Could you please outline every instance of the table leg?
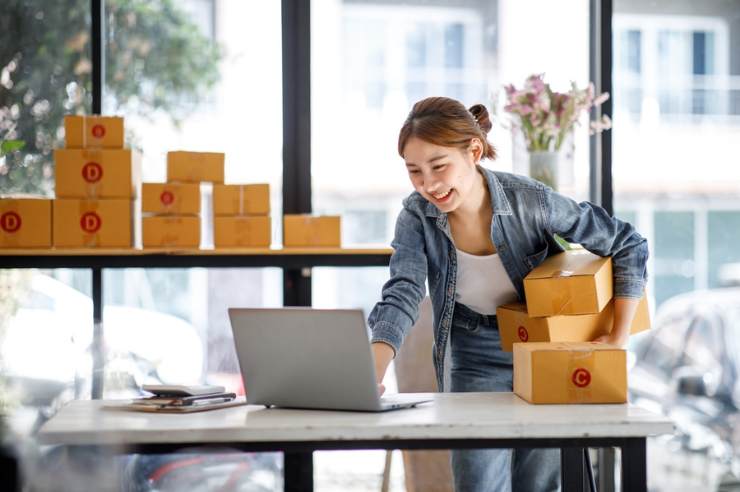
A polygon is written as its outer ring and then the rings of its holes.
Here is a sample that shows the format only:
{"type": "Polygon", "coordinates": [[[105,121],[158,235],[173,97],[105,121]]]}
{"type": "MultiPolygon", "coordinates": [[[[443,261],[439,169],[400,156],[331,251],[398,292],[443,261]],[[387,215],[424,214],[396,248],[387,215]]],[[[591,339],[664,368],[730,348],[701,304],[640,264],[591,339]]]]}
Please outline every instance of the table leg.
{"type": "Polygon", "coordinates": [[[103,313],[102,268],[95,266],[92,270],[92,289],[93,311],[93,327],[92,348],[91,346],[93,364],[92,373],[92,399],[102,399],[104,390],[104,379],[105,363],[103,313]]]}
{"type": "Polygon", "coordinates": [[[625,444],[621,446],[622,456],[622,468],[621,472],[622,482],[622,490],[640,492],[647,492],[647,487],[646,462],[647,458],[646,453],[646,438],[631,438],[626,440],[625,444]]]}
{"type": "Polygon", "coordinates": [[[584,448],[580,447],[563,447],[561,450],[561,472],[562,488],[563,492],[583,491],[585,482],[584,463],[584,448]]]}
{"type": "Polygon", "coordinates": [[[312,452],[284,452],[284,492],[310,492],[314,490],[313,481],[313,457],[312,452]]]}
{"type": "Polygon", "coordinates": [[[597,490],[600,492],[615,492],[615,478],[614,474],[615,464],[615,449],[611,447],[600,448],[598,452],[598,485],[597,490]]]}

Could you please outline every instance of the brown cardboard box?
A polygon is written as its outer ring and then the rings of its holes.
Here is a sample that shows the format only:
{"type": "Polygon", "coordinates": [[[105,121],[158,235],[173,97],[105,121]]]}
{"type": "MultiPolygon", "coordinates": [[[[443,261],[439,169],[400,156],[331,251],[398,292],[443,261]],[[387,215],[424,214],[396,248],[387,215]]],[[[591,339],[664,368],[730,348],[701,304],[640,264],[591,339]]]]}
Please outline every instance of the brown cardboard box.
{"type": "Polygon", "coordinates": [[[52,216],[51,199],[31,197],[9,197],[0,199],[0,248],[50,248],[52,244],[52,216]]]}
{"type": "Polygon", "coordinates": [[[531,271],[524,279],[524,287],[528,313],[532,317],[560,315],[593,314],[599,313],[613,296],[613,280],[611,258],[597,256],[584,249],[576,249],[553,255],[531,271]]]}
{"type": "Polygon", "coordinates": [[[216,216],[214,219],[214,244],[216,248],[241,247],[246,247],[265,248],[270,246],[271,242],[271,220],[269,216],[216,216]]]}
{"type": "Polygon", "coordinates": [[[124,146],[124,127],[123,118],[119,117],[86,115],[88,116],[67,115],[64,119],[66,149],[95,148],[122,149],[124,146]]]}
{"type": "Polygon", "coordinates": [[[56,149],[54,153],[55,167],[55,193],[57,198],[130,198],[138,196],[141,172],[141,156],[138,152],[127,149],[56,149]]]}
{"type": "Polygon", "coordinates": [[[516,343],[513,350],[514,392],[528,402],[549,404],[568,403],[625,403],[627,399],[627,368],[626,351],[617,347],[605,344],[589,342],[560,342],[556,343],[516,343]]]}
{"type": "MultiPolygon", "coordinates": [[[[614,313],[614,298],[600,313],[581,315],[566,315],[543,317],[529,317],[525,304],[519,303],[502,305],[497,308],[496,313],[501,341],[502,351],[511,352],[513,343],[530,342],[575,342],[590,341],[599,336],[607,334],[611,331],[614,313]]],[[[629,333],[634,334],[650,328],[650,317],[647,299],[644,295],[640,300],[629,333]]]]}
{"type": "Polygon", "coordinates": [[[53,206],[53,242],[55,247],[62,248],[97,247],[120,248],[130,248],[133,243],[133,222],[132,218],[134,202],[128,199],[111,199],[91,200],[69,199],[55,199],[53,206]]]}
{"type": "Polygon", "coordinates": [[[152,216],[142,218],[143,247],[171,247],[198,248],[200,244],[200,217],[194,216],[152,216]]]}
{"type": "Polygon", "coordinates": [[[270,212],[270,195],[269,184],[246,184],[242,185],[234,184],[216,184],[213,188],[213,206],[215,215],[268,215],[270,212]]]}
{"type": "Polygon", "coordinates": [[[201,152],[172,151],[167,153],[167,178],[168,182],[197,182],[206,181],[216,183],[223,183],[224,179],[225,153],[201,152]]]}
{"type": "Polygon", "coordinates": [[[200,184],[196,183],[144,183],[142,186],[142,212],[147,213],[181,215],[197,215],[200,211],[201,205],[200,184]]]}
{"type": "Polygon", "coordinates": [[[340,216],[285,215],[284,220],[283,241],[284,247],[341,247],[340,220],[340,216]]]}

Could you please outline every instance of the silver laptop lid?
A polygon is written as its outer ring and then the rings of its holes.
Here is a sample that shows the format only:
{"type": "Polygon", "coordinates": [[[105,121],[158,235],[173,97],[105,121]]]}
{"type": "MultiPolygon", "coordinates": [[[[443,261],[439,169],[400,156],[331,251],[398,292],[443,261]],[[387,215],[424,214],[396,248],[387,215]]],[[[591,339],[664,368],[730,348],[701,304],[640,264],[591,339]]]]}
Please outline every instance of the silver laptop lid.
{"type": "Polygon", "coordinates": [[[327,310],[307,308],[254,309],[248,308],[240,309],[232,308],[229,312],[236,348],[249,403],[289,407],[358,410],[380,410],[380,404],[376,386],[373,360],[362,310],[327,310]]]}

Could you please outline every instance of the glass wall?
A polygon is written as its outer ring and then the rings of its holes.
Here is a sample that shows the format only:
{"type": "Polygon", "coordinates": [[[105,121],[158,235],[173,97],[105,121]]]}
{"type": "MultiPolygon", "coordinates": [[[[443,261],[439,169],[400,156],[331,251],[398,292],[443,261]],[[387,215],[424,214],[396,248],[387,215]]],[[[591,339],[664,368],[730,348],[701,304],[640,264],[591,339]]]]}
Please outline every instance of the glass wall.
{"type": "MultiPolygon", "coordinates": [[[[414,103],[427,96],[448,96],[459,100],[468,107],[481,102],[491,111],[494,127],[488,137],[496,147],[500,158],[483,165],[494,170],[528,174],[528,164],[522,148],[515,148],[503,106],[503,85],[511,83],[521,87],[529,74],[543,73],[555,90],[567,91],[572,80],[583,88],[588,82],[588,1],[505,0],[403,1],[316,0],[312,2],[311,23],[312,193],[314,213],[342,214],[342,244],[389,246],[403,198],[413,191],[402,159],[397,152],[398,131],[414,103]],[[534,41],[533,32],[540,39],[548,39],[547,43],[534,41]]],[[[321,268],[313,272],[313,305],[321,307],[363,308],[367,316],[380,295],[380,290],[388,275],[388,268],[359,269],[321,268]]],[[[571,142],[572,163],[562,171],[561,191],[581,200],[588,197],[588,135],[585,127],[579,128],[571,142]]],[[[375,456],[358,453],[367,464],[368,474],[379,473],[384,452],[375,456]]],[[[395,390],[394,370],[390,368],[385,382],[390,392],[395,390]]],[[[325,459],[318,453],[318,463],[325,459]]]]}
{"type": "Polygon", "coordinates": [[[737,359],[732,349],[739,338],[736,312],[740,303],[740,259],[736,245],[740,223],[740,177],[736,156],[740,150],[740,13],[740,1],[682,2],[617,0],[614,4],[614,96],[613,165],[615,209],[618,215],[634,217],[638,230],[648,239],[650,247],[648,294],[655,312],[653,331],[633,342],[637,358],[629,384],[637,397],[674,417],[678,430],[665,444],[670,450],[670,458],[659,445],[653,446],[650,478],[655,490],[716,490],[733,483],[732,473],[738,471],[733,433],[728,431],[736,415],[735,379],[737,359]],[[692,377],[708,382],[703,388],[691,387],[692,377]]]}
{"type": "MultiPolygon", "coordinates": [[[[90,2],[81,0],[66,2],[16,1],[4,2],[0,19],[0,195],[23,193],[52,197],[54,190],[53,148],[63,146],[63,115],[70,112],[89,111],[91,107],[91,55],[89,25],[90,2]]],[[[92,305],[90,301],[90,276],[83,271],[0,270],[0,407],[9,411],[15,428],[22,433],[31,432],[45,409],[56,402],[89,395],[90,358],[84,338],[92,335],[92,305]],[[41,346],[40,339],[50,342],[41,346]]]]}
{"type": "MultiPolygon", "coordinates": [[[[224,152],[226,156],[226,183],[270,183],[273,242],[279,242],[282,207],[282,122],[281,15],[279,2],[247,3],[236,0],[193,0],[159,3],[111,0],[106,2],[107,38],[104,113],[125,115],[128,143],[142,152],[143,182],[164,182],[166,178],[166,153],[175,150],[224,152]]],[[[209,381],[242,391],[226,309],[235,306],[282,306],[282,272],[278,269],[190,269],[140,269],[106,270],[104,277],[106,307],[150,312],[162,321],[150,320],[150,324],[171,325],[172,331],[183,330],[182,337],[193,338],[191,358],[182,353],[182,371],[170,374],[152,373],[148,377],[178,381],[209,381]]],[[[209,186],[202,186],[202,248],[213,246],[209,186]]],[[[106,394],[115,388],[106,384],[106,394]]]]}

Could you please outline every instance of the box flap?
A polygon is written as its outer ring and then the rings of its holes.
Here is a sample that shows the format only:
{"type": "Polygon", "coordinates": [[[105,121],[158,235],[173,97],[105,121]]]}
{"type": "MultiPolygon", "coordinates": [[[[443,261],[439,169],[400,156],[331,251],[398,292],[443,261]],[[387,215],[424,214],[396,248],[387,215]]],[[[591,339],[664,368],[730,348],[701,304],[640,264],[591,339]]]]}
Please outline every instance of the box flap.
{"type": "Polygon", "coordinates": [[[527,309],[525,303],[507,303],[509,304],[504,304],[497,307],[496,309],[499,310],[499,309],[504,310],[525,313],[527,313],[527,309]]]}
{"type": "Polygon", "coordinates": [[[584,275],[593,275],[597,273],[609,259],[608,257],[601,257],[586,250],[581,249],[559,253],[548,258],[541,264],[530,272],[526,277],[528,279],[537,279],[559,277],[566,277],[584,275]]]}

